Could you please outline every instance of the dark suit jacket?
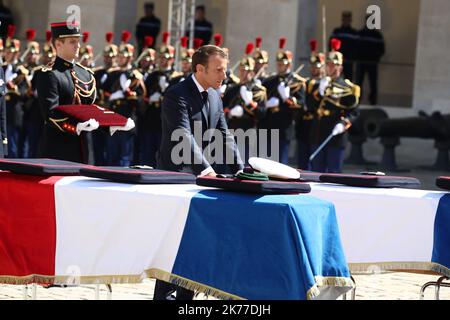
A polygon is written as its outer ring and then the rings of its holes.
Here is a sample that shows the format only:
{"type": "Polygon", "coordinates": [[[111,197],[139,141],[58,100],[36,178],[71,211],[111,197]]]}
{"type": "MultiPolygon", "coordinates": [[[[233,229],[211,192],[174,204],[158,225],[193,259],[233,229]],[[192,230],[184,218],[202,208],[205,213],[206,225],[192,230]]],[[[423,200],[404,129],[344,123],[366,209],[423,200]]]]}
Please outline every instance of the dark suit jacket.
{"type": "Polygon", "coordinates": [[[203,137],[207,129],[217,129],[222,136],[224,142],[224,146],[223,150],[226,155],[232,155],[233,163],[228,165],[231,167],[232,172],[236,172],[244,167],[233,136],[228,129],[223,110],[222,102],[217,92],[212,89],[208,89],[209,110],[209,114],[202,108],[203,104],[201,95],[191,76],[187,79],[173,86],[167,90],[164,96],[161,107],[162,129],[162,136],[160,149],[158,159],[158,167],[165,170],[178,171],[184,170],[185,164],[173,163],[171,155],[172,149],[179,144],[181,140],[171,141],[172,134],[175,130],[179,129],[181,139],[187,144],[190,150],[190,155],[183,154],[183,156],[190,156],[191,166],[192,172],[197,175],[210,166],[215,167],[207,161],[203,154],[204,149],[213,135],[207,134],[208,141],[202,142],[200,137],[194,137],[194,123],[202,124],[201,131],[203,137]]]}

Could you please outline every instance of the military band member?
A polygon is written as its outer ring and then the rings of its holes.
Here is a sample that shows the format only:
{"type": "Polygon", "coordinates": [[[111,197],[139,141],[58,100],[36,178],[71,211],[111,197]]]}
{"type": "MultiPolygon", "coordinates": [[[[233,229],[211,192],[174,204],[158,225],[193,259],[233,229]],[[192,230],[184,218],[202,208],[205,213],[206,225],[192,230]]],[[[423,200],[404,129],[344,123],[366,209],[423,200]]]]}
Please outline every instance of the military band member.
{"type": "Polygon", "coordinates": [[[276,134],[278,129],[279,139],[275,141],[278,145],[279,160],[281,163],[288,164],[289,149],[290,141],[289,131],[292,125],[294,117],[294,110],[300,110],[304,108],[305,79],[292,72],[292,52],[284,49],[286,42],[286,38],[281,38],[279,42],[279,50],[276,57],[277,69],[277,74],[266,79],[263,84],[267,89],[267,101],[266,105],[267,111],[261,126],[268,129],[268,150],[270,154],[277,151],[272,149],[272,134],[276,134]]]}
{"type": "Polygon", "coordinates": [[[320,99],[317,95],[317,91],[320,82],[325,76],[325,54],[317,51],[317,41],[314,39],[310,41],[311,55],[309,60],[311,76],[306,82],[305,89],[305,100],[306,108],[297,112],[295,116],[295,124],[297,143],[298,164],[298,168],[304,170],[310,170],[309,158],[311,154],[312,129],[311,128],[314,116],[314,112],[319,107],[320,99]]]}
{"type": "Polygon", "coordinates": [[[8,140],[8,157],[13,158],[17,158],[22,157],[21,143],[22,139],[23,119],[24,114],[22,97],[28,89],[28,80],[27,82],[28,70],[21,64],[19,64],[20,42],[19,40],[14,38],[15,29],[15,25],[8,25],[8,36],[5,42],[5,52],[3,68],[4,69],[7,92],[5,97],[6,103],[6,108],[8,140]]]}
{"type": "Polygon", "coordinates": [[[181,51],[180,56],[181,54],[181,74],[178,76],[174,77],[170,80],[169,87],[180,82],[185,80],[188,76],[192,74],[192,57],[195,51],[194,49],[190,48],[188,48],[188,40],[189,40],[187,36],[185,36],[180,39],[181,51]]]}
{"type": "Polygon", "coordinates": [[[2,158],[7,155],[8,148],[7,146],[8,142],[7,137],[6,114],[5,96],[6,92],[6,85],[4,77],[4,73],[3,68],[0,68],[0,158],[2,158]]]}
{"type": "Polygon", "coordinates": [[[326,68],[327,76],[321,80],[318,87],[313,94],[321,100],[315,112],[314,119],[312,125],[312,143],[313,152],[331,133],[333,137],[327,145],[317,155],[312,162],[312,170],[320,172],[325,172],[340,173],[342,169],[344,153],[347,139],[345,133],[357,116],[360,93],[360,87],[354,84],[342,76],[343,68],[343,57],[342,53],[338,51],[340,46],[340,40],[332,38],[331,43],[331,50],[327,57],[326,68]]]}
{"type": "Polygon", "coordinates": [[[83,66],[89,68],[93,68],[94,66],[94,54],[92,45],[88,43],[90,35],[90,33],[86,31],[87,32],[83,32],[82,37],[82,41],[83,45],[81,46],[79,56],[79,63],[83,66]]]}
{"type": "MultiPolygon", "coordinates": [[[[143,75],[136,69],[132,68],[132,63],[135,50],[134,46],[128,43],[131,36],[131,32],[125,31],[122,34],[122,42],[119,47],[118,54],[118,68],[111,70],[108,75],[103,87],[106,96],[109,100],[109,108],[113,111],[136,122],[136,117],[137,110],[146,95],[146,91],[143,81],[143,75]]],[[[136,142],[136,128],[129,131],[121,131],[116,133],[108,139],[108,146],[107,157],[110,165],[117,166],[131,166],[135,161],[135,153],[134,149],[136,142]]]]}
{"type": "Polygon", "coordinates": [[[43,119],[41,114],[37,97],[36,86],[36,75],[39,73],[43,66],[39,65],[40,53],[40,46],[38,42],[34,41],[35,35],[35,29],[27,29],[26,36],[28,41],[26,50],[21,56],[25,67],[28,71],[27,80],[27,90],[22,97],[24,102],[24,112],[22,137],[21,142],[22,156],[25,158],[37,158],[38,154],[38,147],[43,128],[43,119]]]}
{"type": "MultiPolygon", "coordinates": [[[[238,71],[240,83],[230,86],[225,93],[223,100],[224,111],[228,121],[228,127],[235,130],[240,129],[244,130],[255,129],[258,121],[264,115],[267,96],[266,95],[266,88],[256,81],[255,76],[255,60],[250,56],[246,55],[240,62],[238,71]]],[[[246,138],[245,145],[239,147],[242,155],[245,155],[245,162],[248,163],[248,159],[250,155],[256,156],[257,148],[256,141],[248,141],[246,138]],[[252,153],[250,153],[250,148],[254,148],[252,153]],[[245,152],[243,152],[245,146],[245,152]]]]}
{"type": "Polygon", "coordinates": [[[98,128],[99,124],[95,120],[77,123],[69,117],[54,109],[60,105],[69,105],[92,104],[96,98],[96,84],[92,71],[75,62],[79,53],[81,32],[78,23],[69,24],[65,22],[51,24],[52,42],[56,50],[56,59],[40,71],[37,81],[37,93],[45,123],[43,137],[42,157],[93,164],[92,142],[88,133],[98,128]]]}
{"type": "Polygon", "coordinates": [[[133,64],[138,67],[138,69],[144,76],[144,80],[155,70],[156,58],[156,51],[152,48],[154,40],[152,36],[146,36],[144,39],[144,47],[140,55],[133,64]]]}
{"type": "Polygon", "coordinates": [[[253,54],[253,58],[255,61],[255,74],[257,75],[257,79],[261,81],[262,82],[266,79],[268,78],[267,70],[269,61],[269,56],[267,51],[262,49],[261,50],[262,39],[261,37],[257,37],[255,42],[256,48],[253,54]]]}
{"type": "Polygon", "coordinates": [[[44,66],[48,64],[55,58],[56,52],[51,42],[51,30],[46,30],[46,41],[44,44],[41,57],[40,58],[40,64],[44,66]]]}
{"type": "MultiPolygon", "coordinates": [[[[103,86],[108,76],[108,74],[118,69],[117,64],[118,46],[113,43],[114,32],[107,32],[105,35],[106,44],[102,51],[103,65],[92,69],[95,77],[97,88],[97,99],[95,103],[103,107],[109,107],[109,101],[104,92],[103,86]]],[[[95,160],[95,165],[104,166],[108,164],[107,155],[107,147],[110,136],[108,132],[103,130],[96,130],[92,132],[95,160]]]]}
{"type": "Polygon", "coordinates": [[[170,33],[164,31],[163,36],[163,44],[158,50],[157,56],[158,62],[158,68],[146,78],[145,83],[147,91],[148,102],[143,111],[141,125],[139,129],[140,139],[139,138],[140,158],[140,163],[148,166],[156,167],[156,154],[160,147],[161,135],[161,111],[160,107],[163,96],[170,84],[171,79],[182,74],[175,71],[173,67],[175,54],[175,48],[169,42],[170,33]]]}

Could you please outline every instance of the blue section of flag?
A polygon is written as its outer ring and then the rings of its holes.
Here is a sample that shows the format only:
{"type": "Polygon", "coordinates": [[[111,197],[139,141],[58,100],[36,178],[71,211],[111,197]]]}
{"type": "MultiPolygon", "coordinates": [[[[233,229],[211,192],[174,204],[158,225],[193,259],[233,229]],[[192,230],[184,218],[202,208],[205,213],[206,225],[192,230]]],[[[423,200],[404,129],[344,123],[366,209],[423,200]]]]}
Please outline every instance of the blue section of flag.
{"type": "Polygon", "coordinates": [[[334,205],[328,202],[307,195],[258,195],[209,190],[200,192],[192,198],[184,231],[172,273],[246,299],[305,299],[307,292],[315,283],[314,276],[346,277],[350,276],[340,239],[334,205]]]}
{"type": "Polygon", "coordinates": [[[440,264],[450,269],[450,201],[450,194],[446,194],[440,198],[438,208],[436,214],[434,226],[434,238],[432,258],[432,262],[440,264]]]}

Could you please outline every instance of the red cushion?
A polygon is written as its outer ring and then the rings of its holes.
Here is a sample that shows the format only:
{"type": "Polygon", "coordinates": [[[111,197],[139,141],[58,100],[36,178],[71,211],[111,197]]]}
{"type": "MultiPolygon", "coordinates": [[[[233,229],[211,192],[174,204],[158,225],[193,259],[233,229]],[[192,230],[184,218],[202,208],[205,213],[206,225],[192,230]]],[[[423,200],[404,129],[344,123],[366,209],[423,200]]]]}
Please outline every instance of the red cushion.
{"type": "Polygon", "coordinates": [[[110,110],[101,107],[94,104],[90,105],[60,105],[54,109],[60,111],[66,115],[81,122],[87,121],[90,119],[94,119],[99,122],[99,126],[125,126],[127,122],[127,118],[110,110]]]}

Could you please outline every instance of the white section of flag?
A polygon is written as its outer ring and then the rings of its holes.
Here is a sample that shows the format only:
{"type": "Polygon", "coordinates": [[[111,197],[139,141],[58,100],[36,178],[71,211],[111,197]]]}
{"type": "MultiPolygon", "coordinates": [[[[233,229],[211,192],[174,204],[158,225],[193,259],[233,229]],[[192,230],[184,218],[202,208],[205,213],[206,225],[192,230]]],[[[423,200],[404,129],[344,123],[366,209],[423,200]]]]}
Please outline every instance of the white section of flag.
{"type": "Polygon", "coordinates": [[[408,262],[430,262],[432,255],[434,222],[440,198],[445,194],[444,192],[395,188],[359,188],[326,184],[312,184],[310,194],[318,198],[332,202],[335,206],[341,238],[348,263],[408,262]]]}
{"type": "Polygon", "coordinates": [[[145,270],[155,267],[171,273],[186,222],[191,199],[200,189],[194,185],[127,185],[83,177],[66,177],[58,182],[55,186],[57,237],[55,275],[72,275],[74,267],[78,269],[82,276],[130,275],[142,275],[145,270]]]}

